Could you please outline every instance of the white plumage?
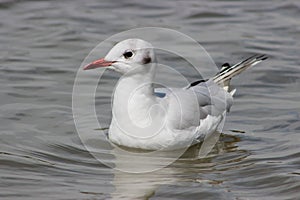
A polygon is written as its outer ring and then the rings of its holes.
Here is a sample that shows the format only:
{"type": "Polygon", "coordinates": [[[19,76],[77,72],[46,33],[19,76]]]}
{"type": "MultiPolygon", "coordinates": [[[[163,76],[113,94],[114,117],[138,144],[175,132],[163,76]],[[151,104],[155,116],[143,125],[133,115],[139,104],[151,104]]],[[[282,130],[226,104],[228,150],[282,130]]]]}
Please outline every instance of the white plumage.
{"type": "Polygon", "coordinates": [[[153,46],[149,43],[140,39],[128,39],[116,44],[103,59],[98,60],[86,66],[84,70],[100,67],[107,67],[121,73],[122,75],[115,89],[113,98],[112,111],[112,119],[109,131],[109,139],[116,144],[124,146],[151,150],[164,149],[175,149],[184,148],[198,142],[207,135],[215,132],[219,125],[222,121],[225,113],[229,111],[233,101],[232,96],[235,90],[229,92],[229,82],[232,77],[240,73],[247,68],[267,58],[263,55],[253,56],[233,66],[226,64],[216,76],[208,80],[195,82],[184,88],[153,88],[153,81],[156,67],[156,59],[153,46]]]}

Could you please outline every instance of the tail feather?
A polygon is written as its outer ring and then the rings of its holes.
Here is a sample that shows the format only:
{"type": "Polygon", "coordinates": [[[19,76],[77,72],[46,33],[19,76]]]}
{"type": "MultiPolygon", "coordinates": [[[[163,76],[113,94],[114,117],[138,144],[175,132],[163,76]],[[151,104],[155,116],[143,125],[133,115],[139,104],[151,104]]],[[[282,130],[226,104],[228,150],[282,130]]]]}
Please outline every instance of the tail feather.
{"type": "Polygon", "coordinates": [[[231,78],[239,74],[248,68],[255,65],[264,60],[268,58],[267,57],[266,55],[254,55],[241,62],[238,63],[232,66],[231,66],[227,63],[223,64],[222,67],[221,71],[214,77],[213,78],[214,82],[221,86],[223,86],[226,91],[229,91],[230,83],[231,78]]]}

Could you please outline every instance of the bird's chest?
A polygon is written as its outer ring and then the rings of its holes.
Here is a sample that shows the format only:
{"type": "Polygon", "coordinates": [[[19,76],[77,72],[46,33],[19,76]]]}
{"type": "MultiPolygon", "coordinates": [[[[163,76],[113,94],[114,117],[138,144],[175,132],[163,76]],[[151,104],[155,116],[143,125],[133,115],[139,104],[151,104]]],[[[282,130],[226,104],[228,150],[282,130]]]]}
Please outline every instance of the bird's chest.
{"type": "Polygon", "coordinates": [[[116,90],[114,97],[112,111],[113,117],[118,123],[122,123],[124,127],[131,126],[143,128],[144,127],[150,127],[155,125],[152,123],[160,124],[161,119],[164,115],[164,110],[161,105],[157,102],[155,98],[149,95],[143,91],[134,90],[128,91],[120,90],[116,90]]]}

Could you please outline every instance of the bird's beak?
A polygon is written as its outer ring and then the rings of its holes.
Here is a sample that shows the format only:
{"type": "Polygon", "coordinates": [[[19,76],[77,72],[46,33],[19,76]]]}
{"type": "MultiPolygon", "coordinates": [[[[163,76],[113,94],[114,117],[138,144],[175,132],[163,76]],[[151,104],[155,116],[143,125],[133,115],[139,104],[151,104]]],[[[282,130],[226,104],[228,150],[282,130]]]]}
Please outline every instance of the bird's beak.
{"type": "Polygon", "coordinates": [[[87,70],[98,68],[101,67],[106,67],[110,66],[115,62],[113,61],[107,61],[103,58],[100,59],[95,61],[87,65],[82,69],[87,70]]]}

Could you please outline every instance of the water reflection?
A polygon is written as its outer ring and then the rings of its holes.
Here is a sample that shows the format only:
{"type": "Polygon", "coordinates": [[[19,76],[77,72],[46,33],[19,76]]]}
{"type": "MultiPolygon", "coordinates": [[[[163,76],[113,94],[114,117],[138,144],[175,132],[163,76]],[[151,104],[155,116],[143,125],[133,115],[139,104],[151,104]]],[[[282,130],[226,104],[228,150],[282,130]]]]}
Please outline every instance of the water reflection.
{"type": "Polygon", "coordinates": [[[201,143],[191,147],[176,161],[167,167],[161,168],[164,159],[169,159],[163,156],[172,156],[172,153],[162,156],[155,161],[152,158],[150,163],[146,158],[142,159],[135,156],[124,156],[117,148],[113,149],[111,153],[115,156],[115,161],[114,177],[112,183],[116,190],[111,195],[112,199],[147,199],[154,195],[159,187],[162,185],[174,185],[186,182],[203,183],[214,185],[223,183],[224,180],[220,179],[208,179],[203,175],[208,172],[211,173],[220,170],[229,170],[231,165],[241,161],[247,157],[248,155],[247,151],[243,151],[239,150],[237,144],[241,139],[237,137],[228,135],[221,135],[221,139],[214,147],[211,152],[207,157],[200,159],[198,157],[199,151],[201,147],[201,143]],[[158,168],[158,170],[146,173],[130,173],[118,170],[119,169],[124,169],[124,165],[127,168],[131,167],[131,170],[137,169],[137,171],[146,171],[150,168],[151,169],[158,168]],[[226,152],[233,152],[236,151],[241,151],[244,156],[234,157],[230,157],[226,160],[222,159],[222,157],[226,157],[226,152]],[[226,168],[221,167],[225,164],[226,168]]]}

